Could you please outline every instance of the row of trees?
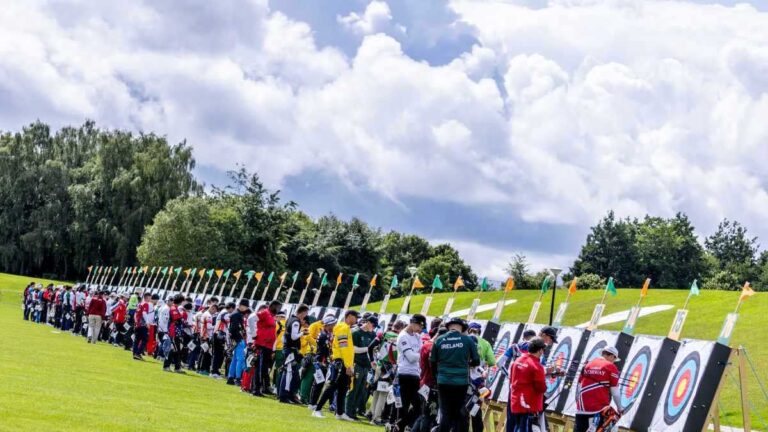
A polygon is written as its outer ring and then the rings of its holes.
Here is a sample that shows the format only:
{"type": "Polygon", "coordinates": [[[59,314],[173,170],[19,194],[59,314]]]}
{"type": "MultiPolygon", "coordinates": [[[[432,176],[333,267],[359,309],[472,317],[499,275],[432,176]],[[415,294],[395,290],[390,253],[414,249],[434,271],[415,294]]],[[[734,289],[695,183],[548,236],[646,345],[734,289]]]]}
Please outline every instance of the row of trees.
{"type": "Polygon", "coordinates": [[[746,228],[736,221],[722,220],[714,234],[705,238],[703,244],[698,241],[694,228],[687,216],[681,213],[670,219],[647,216],[643,219],[617,219],[612,211],[593,227],[570,271],[575,276],[591,275],[613,276],[619,286],[640,286],[646,278],[652,278],[654,286],[670,288],[687,288],[695,278],[706,288],[736,290],[746,281],[750,281],[755,289],[768,291],[768,252],[759,253],[757,238],[749,236],[746,228]]]}
{"type": "MultiPolygon", "coordinates": [[[[174,199],[156,216],[152,225],[148,226],[138,250],[139,261],[146,266],[171,265],[183,267],[249,269],[282,272],[299,270],[305,273],[322,267],[334,278],[339,272],[350,276],[360,272],[359,284],[364,288],[356,292],[356,302],[361,300],[372,276],[377,273],[379,287],[387,288],[395,274],[402,282],[409,274],[408,267],[416,266],[421,280],[428,286],[437,274],[445,281],[454,281],[460,274],[469,290],[477,286],[477,277],[452,246],[445,244],[434,246],[421,237],[392,231],[384,233],[359,219],[345,221],[331,215],[314,220],[299,210],[294,202],[281,203],[279,192],[268,191],[255,175],[242,170],[230,173],[232,184],[224,189],[216,188],[210,194],[174,199]]],[[[342,299],[352,286],[346,278],[339,290],[342,299]]],[[[372,300],[380,298],[387,290],[382,289],[372,292],[372,300]]]]}
{"type": "Polygon", "coordinates": [[[201,192],[191,172],[194,164],[190,148],[183,143],[170,146],[165,138],[150,134],[132,134],[128,132],[99,130],[91,121],[77,128],[66,127],[53,134],[47,125],[37,122],[17,133],[0,133],[0,270],[11,273],[54,276],[71,280],[81,275],[88,264],[105,263],[126,266],[136,262],[136,251],[145,227],[170,199],[201,192]]]}

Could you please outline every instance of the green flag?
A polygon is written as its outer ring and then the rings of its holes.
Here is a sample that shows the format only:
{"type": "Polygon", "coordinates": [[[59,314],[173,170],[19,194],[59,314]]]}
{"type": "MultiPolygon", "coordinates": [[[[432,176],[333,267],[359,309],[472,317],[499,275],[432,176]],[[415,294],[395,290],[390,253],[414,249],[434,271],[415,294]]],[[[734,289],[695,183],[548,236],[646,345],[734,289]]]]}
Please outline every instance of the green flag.
{"type": "Polygon", "coordinates": [[[174,273],[175,272],[177,276],[179,275],[182,269],[182,267],[178,267],[174,269],[174,273]]]}
{"type": "Polygon", "coordinates": [[[292,277],[292,282],[295,284],[299,276],[299,271],[297,271],[297,273],[296,271],[292,277]]]}
{"type": "Polygon", "coordinates": [[[251,270],[245,273],[245,274],[247,278],[248,282],[249,281],[252,279],[256,272],[253,270],[251,270]]]}
{"type": "Polygon", "coordinates": [[[550,276],[546,276],[542,283],[541,288],[541,293],[543,294],[547,292],[551,283],[550,276]]]}
{"type": "Polygon", "coordinates": [[[398,285],[398,280],[397,275],[394,275],[392,280],[391,283],[390,288],[396,288],[398,285]]]}
{"type": "Polygon", "coordinates": [[[229,277],[231,273],[231,269],[228,269],[223,275],[225,279],[229,277]]]}
{"type": "Polygon", "coordinates": [[[268,277],[267,279],[269,284],[270,282],[271,284],[271,280],[272,281],[274,276],[274,272],[271,272],[268,277]]]}
{"type": "Polygon", "coordinates": [[[488,286],[487,277],[484,277],[481,283],[480,288],[481,291],[488,291],[488,286]]]}
{"type": "Polygon", "coordinates": [[[320,286],[321,288],[327,285],[327,273],[324,273],[323,277],[321,281],[320,286]]]}
{"type": "Polygon", "coordinates": [[[441,290],[443,289],[443,285],[440,279],[440,275],[436,275],[432,283],[432,288],[435,289],[441,290]]]}
{"type": "Polygon", "coordinates": [[[360,273],[356,273],[353,279],[352,286],[355,287],[359,286],[358,282],[359,274],[360,273]]]}
{"type": "Polygon", "coordinates": [[[700,294],[698,284],[697,285],[697,280],[694,280],[691,286],[690,291],[690,295],[693,295],[697,296],[700,294]]]}
{"type": "Polygon", "coordinates": [[[156,267],[153,266],[150,272],[150,273],[154,273],[156,271],[156,267]]]}
{"type": "Polygon", "coordinates": [[[618,294],[616,288],[614,284],[614,281],[612,277],[610,277],[607,283],[606,287],[606,291],[610,293],[611,295],[615,296],[618,294]]]}
{"type": "Polygon", "coordinates": [[[214,272],[214,269],[208,269],[210,270],[206,271],[206,275],[210,278],[211,278],[214,272]]]}
{"type": "Polygon", "coordinates": [[[164,277],[167,274],[168,268],[169,267],[162,267],[161,272],[164,277]]]}
{"type": "MultiPolygon", "coordinates": [[[[197,272],[197,268],[193,268],[190,273],[191,277],[194,278],[194,276],[197,272]]],[[[188,274],[187,277],[190,277],[188,274]]]]}

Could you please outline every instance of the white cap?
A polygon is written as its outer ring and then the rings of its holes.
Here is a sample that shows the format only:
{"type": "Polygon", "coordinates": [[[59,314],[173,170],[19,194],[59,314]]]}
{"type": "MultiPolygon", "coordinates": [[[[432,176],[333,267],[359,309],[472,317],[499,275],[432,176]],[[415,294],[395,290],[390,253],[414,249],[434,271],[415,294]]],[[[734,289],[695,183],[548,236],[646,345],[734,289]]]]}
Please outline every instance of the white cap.
{"type": "Polygon", "coordinates": [[[613,355],[615,358],[614,362],[620,361],[618,351],[615,347],[611,346],[607,346],[609,347],[605,347],[602,351],[603,353],[607,353],[613,355]]]}

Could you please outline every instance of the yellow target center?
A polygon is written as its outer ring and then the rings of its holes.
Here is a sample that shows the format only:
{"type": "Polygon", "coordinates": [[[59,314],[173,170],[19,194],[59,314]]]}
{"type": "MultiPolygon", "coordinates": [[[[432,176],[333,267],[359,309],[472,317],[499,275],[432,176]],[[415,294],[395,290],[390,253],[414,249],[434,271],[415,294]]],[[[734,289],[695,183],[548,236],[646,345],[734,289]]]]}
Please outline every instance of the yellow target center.
{"type": "Polygon", "coordinates": [[[682,397],[685,392],[686,388],[687,388],[688,380],[687,378],[682,378],[676,390],[676,397],[678,398],[682,397]]]}

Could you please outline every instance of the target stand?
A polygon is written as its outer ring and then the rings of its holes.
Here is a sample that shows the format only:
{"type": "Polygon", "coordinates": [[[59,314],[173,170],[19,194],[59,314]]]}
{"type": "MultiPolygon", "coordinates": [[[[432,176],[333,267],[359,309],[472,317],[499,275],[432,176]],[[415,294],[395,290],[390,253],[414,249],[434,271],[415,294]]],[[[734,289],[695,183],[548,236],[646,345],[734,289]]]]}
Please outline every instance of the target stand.
{"type": "Polygon", "coordinates": [[[507,412],[507,403],[490,400],[484,403],[484,411],[483,418],[484,430],[490,431],[501,432],[505,431],[507,412]]]}

